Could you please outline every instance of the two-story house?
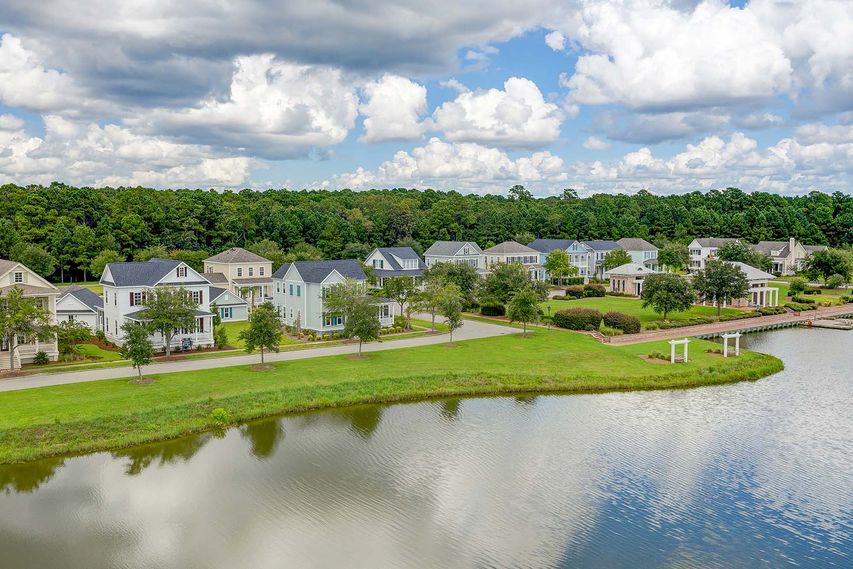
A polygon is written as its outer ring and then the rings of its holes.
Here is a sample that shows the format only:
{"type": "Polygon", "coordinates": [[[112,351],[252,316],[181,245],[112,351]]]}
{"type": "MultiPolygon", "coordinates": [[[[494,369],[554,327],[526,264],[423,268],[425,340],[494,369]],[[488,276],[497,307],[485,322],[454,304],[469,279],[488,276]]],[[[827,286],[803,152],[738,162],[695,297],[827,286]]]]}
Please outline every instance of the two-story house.
{"type": "Polygon", "coordinates": [[[612,251],[622,249],[622,248],[616,241],[608,240],[589,240],[581,242],[588,252],[587,259],[587,273],[590,277],[599,278],[604,278],[603,262],[607,254],[612,251]]]}
{"type": "Polygon", "coordinates": [[[272,262],[268,259],[239,247],[234,247],[204,260],[204,270],[205,276],[211,283],[220,288],[225,288],[238,295],[249,303],[250,307],[260,305],[272,298],[272,262]]]}
{"type": "MultiPolygon", "coordinates": [[[[325,300],[332,288],[348,279],[353,279],[366,289],[368,285],[365,273],[357,259],[342,260],[298,261],[282,265],[273,275],[273,303],[282,322],[286,325],[325,334],[342,331],[344,327],[344,317],[328,313],[325,306],[325,300]]],[[[377,315],[383,327],[393,326],[396,303],[388,300],[381,300],[377,308],[377,315]]]]}
{"type": "Polygon", "coordinates": [[[365,265],[371,268],[375,279],[375,284],[379,287],[383,287],[386,279],[397,277],[409,277],[415,284],[419,284],[426,266],[417,253],[410,247],[381,247],[373,250],[365,259],[365,265]]]}
{"type": "Polygon", "coordinates": [[[689,257],[688,269],[690,273],[694,273],[705,268],[707,261],[716,258],[718,249],[725,244],[740,241],[735,238],[715,238],[696,238],[688,245],[689,257]]]}
{"type": "Polygon", "coordinates": [[[496,265],[500,263],[507,263],[505,264],[517,263],[521,264],[526,268],[532,279],[537,280],[542,280],[543,276],[543,270],[540,261],[540,252],[535,249],[519,243],[515,241],[509,240],[487,249],[483,252],[485,256],[487,270],[491,270],[496,265]]]}
{"type": "MultiPolygon", "coordinates": [[[[575,256],[575,261],[577,261],[578,253],[571,249],[573,244],[578,242],[573,239],[536,239],[527,246],[539,252],[539,264],[544,265],[547,258],[553,251],[558,250],[566,251],[569,256],[569,263],[580,268],[578,262],[572,262],[570,250],[575,256]]],[[[543,266],[542,275],[543,280],[551,279],[551,277],[543,266]]],[[[580,270],[577,275],[581,275],[580,270]]],[[[583,265],[586,266],[586,261],[583,265]]]]}
{"type": "Polygon", "coordinates": [[[631,258],[631,263],[637,264],[656,271],[658,267],[657,259],[659,250],[656,246],[642,238],[630,238],[626,237],[615,241],[619,246],[628,253],[631,258]]]}
{"type": "MultiPolygon", "coordinates": [[[[144,312],[146,299],[158,287],[172,287],[184,289],[197,305],[195,327],[179,330],[171,339],[171,347],[196,346],[208,347],[213,345],[212,326],[212,314],[210,310],[210,281],[182,261],[154,259],[144,262],[109,263],[105,268],[100,281],[103,288],[103,330],[108,340],[120,345],[124,342],[123,324],[128,321],[144,322],[144,312]]],[[[153,333],[150,340],[156,350],[165,349],[165,340],[161,334],[153,333]]]]}
{"type": "MultiPolygon", "coordinates": [[[[52,323],[56,323],[56,298],[59,293],[55,286],[21,263],[0,259],[0,297],[17,288],[23,292],[24,297],[36,299],[49,314],[52,323]]],[[[58,357],[58,347],[55,338],[48,341],[41,341],[37,339],[19,338],[9,346],[4,339],[0,339],[0,370],[9,370],[13,359],[16,370],[20,368],[22,363],[32,363],[36,355],[40,352],[44,352],[50,360],[55,361],[58,357]]]]}
{"type": "Polygon", "coordinates": [[[805,245],[793,237],[785,241],[762,241],[752,246],[753,249],[771,258],[772,266],[771,272],[780,275],[792,275],[801,270],[809,256],[815,251],[826,250],[827,246],[815,245],[805,245]]]}
{"type": "Polygon", "coordinates": [[[486,272],[485,257],[482,250],[477,243],[469,241],[436,241],[424,252],[424,260],[425,264],[428,268],[440,263],[450,263],[470,266],[475,269],[481,275],[486,272]]]}
{"type": "Polygon", "coordinates": [[[103,300],[101,296],[86,288],[78,286],[70,286],[61,290],[56,302],[56,308],[57,322],[73,321],[85,323],[93,332],[103,329],[103,300]]]}

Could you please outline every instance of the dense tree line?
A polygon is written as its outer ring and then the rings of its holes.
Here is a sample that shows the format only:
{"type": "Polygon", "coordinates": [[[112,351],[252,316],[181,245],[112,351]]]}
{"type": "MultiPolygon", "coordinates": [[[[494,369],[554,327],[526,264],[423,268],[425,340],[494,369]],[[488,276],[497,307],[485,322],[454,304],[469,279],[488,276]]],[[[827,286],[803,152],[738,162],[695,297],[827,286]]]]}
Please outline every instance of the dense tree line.
{"type": "Polygon", "coordinates": [[[364,191],[288,191],[284,190],[223,192],[190,189],[165,191],[142,188],[78,188],[55,183],[47,187],[0,185],[0,258],[24,254],[37,259],[56,281],[87,278],[93,261],[102,251],[112,251],[122,258],[133,259],[143,250],[168,252],[197,264],[201,258],[231,246],[250,247],[268,239],[285,252],[293,249],[315,251],[326,257],[361,257],[375,245],[411,244],[422,249],[438,239],[472,239],[485,248],[508,238],[553,237],[588,239],[615,239],[625,236],[643,237],[661,245],[671,242],[687,243],[695,236],[741,237],[749,241],[795,237],[809,244],[853,245],[853,197],[839,192],[830,195],[818,192],[790,197],[766,193],[745,193],[737,189],[659,196],[643,191],[633,195],[598,194],[582,199],[571,189],[558,196],[536,199],[518,186],[506,196],[463,195],[459,193],[402,189],[364,191]],[[41,258],[39,250],[53,258],[41,258]]]}

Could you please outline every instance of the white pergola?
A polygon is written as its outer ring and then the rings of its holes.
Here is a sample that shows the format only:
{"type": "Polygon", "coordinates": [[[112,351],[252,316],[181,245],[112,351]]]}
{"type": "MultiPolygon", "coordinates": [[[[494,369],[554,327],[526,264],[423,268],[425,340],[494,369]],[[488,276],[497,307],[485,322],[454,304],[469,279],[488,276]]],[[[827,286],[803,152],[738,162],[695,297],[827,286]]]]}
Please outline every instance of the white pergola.
{"type": "Polygon", "coordinates": [[[752,306],[767,307],[773,307],[778,306],[779,298],[779,289],[774,287],[750,287],[748,292],[752,306]]]}
{"type": "Polygon", "coordinates": [[[739,356],[740,347],[739,342],[741,336],[741,332],[734,332],[732,333],[723,333],[721,336],[724,342],[723,356],[728,358],[729,350],[729,339],[734,339],[735,343],[734,350],[735,348],[734,355],[739,356]]]}
{"type": "Polygon", "coordinates": [[[688,345],[690,341],[687,337],[683,339],[679,340],[674,339],[669,341],[671,348],[671,356],[670,360],[672,364],[676,363],[676,345],[683,345],[683,360],[686,364],[688,361],[688,345]]]}

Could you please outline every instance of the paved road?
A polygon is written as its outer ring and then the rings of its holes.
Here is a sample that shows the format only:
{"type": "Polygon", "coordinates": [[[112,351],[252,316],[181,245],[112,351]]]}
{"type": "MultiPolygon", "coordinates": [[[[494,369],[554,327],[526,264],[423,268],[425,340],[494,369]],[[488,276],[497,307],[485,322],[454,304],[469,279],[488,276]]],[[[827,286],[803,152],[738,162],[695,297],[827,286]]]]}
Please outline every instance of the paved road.
{"type": "MultiPolygon", "coordinates": [[[[63,373],[45,373],[0,380],[0,392],[11,391],[40,387],[130,377],[135,375],[135,371],[127,367],[119,367],[84,371],[71,371],[63,373]]],[[[259,354],[157,363],[144,367],[142,372],[146,375],[209,369],[259,363],[259,354]]],[[[350,354],[358,352],[357,343],[326,347],[266,354],[265,361],[274,362],[306,359],[333,355],[350,354]]],[[[519,332],[518,329],[478,321],[466,320],[462,328],[454,332],[454,341],[499,336],[519,332]]],[[[362,351],[371,352],[430,345],[448,342],[448,333],[365,344],[362,351]]]]}
{"type": "Polygon", "coordinates": [[[803,311],[799,316],[791,313],[707,324],[703,325],[662,330],[646,331],[638,334],[615,336],[609,338],[609,343],[615,345],[624,345],[659,340],[664,340],[747,329],[754,327],[793,322],[802,322],[853,313],[853,305],[848,304],[837,306],[820,308],[815,311],[803,311]]]}

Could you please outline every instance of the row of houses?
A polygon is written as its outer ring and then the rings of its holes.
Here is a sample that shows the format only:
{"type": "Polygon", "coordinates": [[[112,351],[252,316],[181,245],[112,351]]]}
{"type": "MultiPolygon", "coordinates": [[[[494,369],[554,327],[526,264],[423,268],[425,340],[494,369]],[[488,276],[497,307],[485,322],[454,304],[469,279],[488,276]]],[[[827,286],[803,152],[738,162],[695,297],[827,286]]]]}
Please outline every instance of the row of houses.
{"type": "Polygon", "coordinates": [[[755,251],[765,255],[771,259],[772,265],[771,272],[776,275],[788,276],[796,273],[802,269],[805,262],[812,253],[828,249],[822,245],[807,245],[794,238],[784,241],[760,241],[756,244],[751,244],[736,238],[695,238],[688,246],[689,258],[688,268],[691,273],[704,269],[707,261],[715,259],[721,247],[729,243],[744,243],[755,251]]]}

